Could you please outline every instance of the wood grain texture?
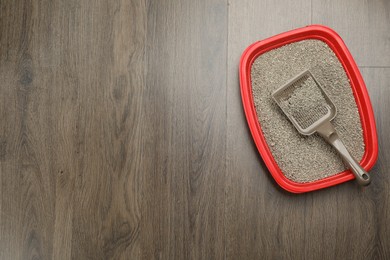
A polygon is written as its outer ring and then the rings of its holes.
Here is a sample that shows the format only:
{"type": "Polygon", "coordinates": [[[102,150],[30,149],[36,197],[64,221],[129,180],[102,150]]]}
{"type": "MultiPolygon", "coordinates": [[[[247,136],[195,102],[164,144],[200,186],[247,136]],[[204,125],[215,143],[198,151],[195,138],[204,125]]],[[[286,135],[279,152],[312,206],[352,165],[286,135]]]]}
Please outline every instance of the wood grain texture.
{"type": "Polygon", "coordinates": [[[389,86],[390,78],[390,68],[363,68],[361,71],[369,92],[375,115],[376,120],[379,146],[379,155],[378,160],[372,171],[374,172],[376,180],[374,188],[372,192],[372,198],[374,202],[375,225],[376,231],[375,235],[376,258],[381,259],[387,259],[390,255],[390,212],[389,208],[390,202],[390,176],[388,173],[388,169],[390,169],[390,153],[389,149],[390,145],[390,141],[388,137],[388,129],[390,129],[390,119],[387,112],[390,111],[390,90],[389,86]]]}
{"type": "Polygon", "coordinates": [[[33,12],[36,6],[30,1],[7,1],[1,3],[1,63],[1,86],[2,120],[1,143],[2,147],[1,166],[1,212],[0,259],[28,259],[39,258],[52,255],[53,249],[52,245],[55,213],[55,184],[58,174],[55,160],[53,141],[57,136],[55,132],[53,121],[53,110],[48,109],[59,99],[51,98],[54,90],[51,85],[54,75],[46,65],[51,57],[50,51],[43,53],[41,48],[50,44],[50,37],[44,25],[50,22],[51,16],[40,16],[37,12],[33,12]]]}
{"type": "Polygon", "coordinates": [[[142,187],[140,169],[141,145],[140,141],[142,120],[141,107],[141,98],[145,84],[145,69],[144,57],[146,38],[146,3],[142,1],[118,1],[111,2],[105,1],[86,2],[75,2],[76,6],[75,10],[67,9],[71,12],[64,14],[65,18],[74,15],[69,31],[77,41],[71,43],[71,61],[75,63],[73,67],[78,93],[78,107],[76,139],[77,145],[77,166],[76,187],[73,197],[72,259],[123,259],[140,257],[141,251],[139,243],[141,191],[142,187]]]}
{"type": "Polygon", "coordinates": [[[141,113],[139,97],[145,85],[144,62],[146,31],[146,3],[141,1],[119,1],[1,1],[2,35],[1,39],[2,111],[4,124],[2,135],[5,144],[1,178],[2,190],[1,259],[100,259],[138,257],[141,251],[138,244],[140,211],[140,180],[139,159],[141,151],[139,143],[141,113]]]}
{"type": "Polygon", "coordinates": [[[347,16],[348,4],[331,0],[322,2],[316,0],[282,1],[230,1],[224,0],[176,1],[126,0],[66,1],[0,0],[0,202],[0,259],[316,259],[388,259],[390,255],[390,178],[386,173],[390,166],[390,145],[387,135],[390,124],[388,116],[390,102],[388,48],[390,6],[386,1],[367,2],[358,0],[347,1],[356,11],[347,16]],[[281,32],[306,25],[312,22],[333,26],[344,39],[361,67],[372,101],[377,122],[380,150],[378,162],[372,171],[373,182],[367,189],[361,189],[352,182],[309,194],[294,195],[281,190],[271,178],[254,145],[243,114],[237,72],[240,55],[249,44],[281,32]]]}
{"type": "Polygon", "coordinates": [[[349,48],[357,63],[361,66],[369,67],[372,66],[390,66],[390,55],[385,55],[390,53],[390,1],[386,0],[376,0],[372,1],[360,0],[339,1],[335,0],[312,0],[312,22],[316,24],[323,24],[331,27],[339,33],[349,48]]]}
{"type": "Polygon", "coordinates": [[[221,259],[224,254],[223,232],[224,224],[224,185],[225,173],[226,107],[227,5],[225,0],[199,1],[151,1],[148,7],[147,62],[147,77],[144,107],[145,123],[148,127],[143,131],[146,144],[143,153],[144,159],[148,167],[143,176],[146,187],[143,199],[142,221],[144,256],[148,259],[221,259]]]}

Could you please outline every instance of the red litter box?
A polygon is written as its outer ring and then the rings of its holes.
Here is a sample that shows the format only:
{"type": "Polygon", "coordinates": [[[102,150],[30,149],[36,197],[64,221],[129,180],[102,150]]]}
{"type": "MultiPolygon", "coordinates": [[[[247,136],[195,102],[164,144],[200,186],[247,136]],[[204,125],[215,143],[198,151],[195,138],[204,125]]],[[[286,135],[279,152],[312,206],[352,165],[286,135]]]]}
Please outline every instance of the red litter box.
{"type": "Polygon", "coordinates": [[[242,100],[245,113],[250,130],[258,150],[271,174],[278,184],[287,191],[295,193],[302,193],[316,190],[332,186],[354,179],[354,175],[348,170],[344,171],[332,176],[312,182],[304,183],[298,183],[291,180],[286,177],[278,166],[269,148],[261,129],[261,125],[258,121],[253,99],[251,83],[251,68],[253,63],[256,58],[264,53],[287,44],[308,39],[316,39],[325,42],[333,51],[340,61],[349,79],[358,109],[362,125],[365,147],[365,151],[360,164],[366,171],[370,170],[376,162],[378,155],[378,146],[375,121],[371,104],[365,84],[358,68],[354,60],[342,39],[336,32],[327,27],[319,25],[312,25],[280,34],[264,40],[254,43],[247,48],[242,55],[240,62],[240,81],[242,100]]]}

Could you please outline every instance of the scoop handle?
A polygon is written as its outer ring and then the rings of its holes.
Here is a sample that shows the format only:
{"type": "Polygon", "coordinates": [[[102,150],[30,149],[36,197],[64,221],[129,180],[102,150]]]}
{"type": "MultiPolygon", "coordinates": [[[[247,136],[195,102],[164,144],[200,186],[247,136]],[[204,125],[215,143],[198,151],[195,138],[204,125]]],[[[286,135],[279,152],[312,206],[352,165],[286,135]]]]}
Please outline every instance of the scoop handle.
{"type": "Polygon", "coordinates": [[[318,127],[317,132],[330,144],[337,150],[344,162],[351,170],[355,177],[357,182],[362,186],[366,186],[370,184],[371,180],[370,176],[360,165],[351,155],[339,137],[331,122],[327,121],[322,124],[322,125],[318,127]]]}

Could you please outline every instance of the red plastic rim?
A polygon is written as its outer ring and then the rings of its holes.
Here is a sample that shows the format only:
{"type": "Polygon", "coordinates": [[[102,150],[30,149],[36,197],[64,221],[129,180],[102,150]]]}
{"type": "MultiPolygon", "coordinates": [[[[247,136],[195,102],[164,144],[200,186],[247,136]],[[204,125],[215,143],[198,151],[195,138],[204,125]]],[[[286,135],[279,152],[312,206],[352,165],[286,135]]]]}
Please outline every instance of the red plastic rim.
{"type": "Polygon", "coordinates": [[[251,45],[243,52],[240,62],[240,70],[239,74],[240,78],[241,93],[243,105],[248,124],[255,143],[260,154],[273,177],[280,186],[289,192],[300,193],[312,191],[332,186],[354,179],[353,174],[348,170],[326,178],[312,182],[306,183],[298,183],[291,180],[286,177],[278,166],[270,150],[261,130],[261,126],[257,118],[257,114],[254,105],[251,83],[251,67],[255,59],[260,55],[271,50],[293,42],[309,39],[315,39],[324,41],[334,52],[343,66],[350,81],[352,89],[359,112],[363,131],[365,146],[365,152],[360,163],[363,168],[368,171],[372,168],[376,161],[378,156],[378,146],[375,120],[369,96],[365,84],[358,68],[354,60],[342,39],[336,32],[329,28],[321,25],[312,25],[280,34],[264,40],[255,43],[251,45]]]}

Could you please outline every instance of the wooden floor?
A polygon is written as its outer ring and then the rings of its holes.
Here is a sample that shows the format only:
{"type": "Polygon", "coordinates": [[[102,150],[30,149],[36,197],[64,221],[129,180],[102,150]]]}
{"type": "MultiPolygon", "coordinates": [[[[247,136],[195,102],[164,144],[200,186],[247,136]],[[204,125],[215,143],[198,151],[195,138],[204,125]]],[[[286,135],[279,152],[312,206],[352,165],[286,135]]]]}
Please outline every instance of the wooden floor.
{"type": "Polygon", "coordinates": [[[390,259],[390,54],[390,0],[296,0],[292,1],[272,0],[111,0],[78,1],[74,0],[0,0],[0,259],[290,259],[390,259]],[[360,67],[367,84],[376,115],[380,148],[378,161],[372,172],[373,184],[364,190],[351,182],[328,189],[301,195],[290,194],[280,189],[270,176],[253,143],[244,116],[239,92],[238,65],[241,52],[252,42],[289,30],[311,24],[324,24],[333,28],[341,35],[360,67]]]}

